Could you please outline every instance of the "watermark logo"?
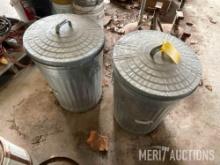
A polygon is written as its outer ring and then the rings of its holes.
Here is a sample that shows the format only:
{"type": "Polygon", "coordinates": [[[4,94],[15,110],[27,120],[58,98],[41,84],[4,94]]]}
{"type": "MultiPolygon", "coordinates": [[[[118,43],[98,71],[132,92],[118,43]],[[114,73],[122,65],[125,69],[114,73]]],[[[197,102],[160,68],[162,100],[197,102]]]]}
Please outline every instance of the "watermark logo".
{"type": "Polygon", "coordinates": [[[171,149],[170,147],[162,146],[154,146],[148,149],[139,149],[139,161],[180,161],[214,161],[215,159],[215,151],[213,150],[200,150],[196,149],[190,150],[185,150],[171,149]]]}

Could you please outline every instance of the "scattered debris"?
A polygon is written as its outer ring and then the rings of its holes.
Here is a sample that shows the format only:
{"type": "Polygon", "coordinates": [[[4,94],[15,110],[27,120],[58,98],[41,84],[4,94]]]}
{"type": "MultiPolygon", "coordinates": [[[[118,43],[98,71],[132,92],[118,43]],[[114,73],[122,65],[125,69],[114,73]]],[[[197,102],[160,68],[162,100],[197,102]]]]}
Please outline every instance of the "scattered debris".
{"type": "Polygon", "coordinates": [[[107,69],[112,66],[111,65],[110,63],[106,63],[104,64],[106,69],[107,69]]]}
{"type": "Polygon", "coordinates": [[[112,78],[112,73],[108,71],[108,72],[105,73],[105,76],[111,78],[112,78]]]}
{"type": "Polygon", "coordinates": [[[216,24],[217,22],[214,18],[210,17],[208,17],[209,21],[213,24],[216,24]]]}
{"type": "Polygon", "coordinates": [[[130,10],[131,10],[133,5],[128,4],[124,6],[125,9],[130,10]]]}
{"type": "Polygon", "coordinates": [[[171,29],[171,34],[178,37],[180,33],[179,30],[180,22],[184,19],[184,15],[183,11],[176,11],[176,15],[171,29]]]}
{"type": "Polygon", "coordinates": [[[198,44],[198,41],[194,40],[191,40],[190,43],[190,45],[194,45],[198,44]]]}
{"type": "Polygon", "coordinates": [[[131,0],[110,0],[111,3],[113,3],[118,6],[122,7],[122,8],[130,10],[132,7],[131,0]]]}
{"type": "Polygon", "coordinates": [[[104,78],[102,83],[102,87],[108,87],[109,86],[108,81],[106,78],[104,78]]]}
{"type": "Polygon", "coordinates": [[[193,23],[189,22],[186,22],[186,25],[189,26],[193,26],[193,23]]]}
{"type": "Polygon", "coordinates": [[[12,120],[8,120],[8,122],[12,122],[11,123],[10,129],[15,130],[18,134],[18,135],[23,137],[24,138],[27,136],[23,133],[22,132],[18,125],[16,123],[14,117],[12,120]]]}
{"type": "Polygon", "coordinates": [[[203,80],[201,80],[199,84],[199,86],[203,86],[204,82],[203,84],[203,80]]]}
{"type": "Polygon", "coordinates": [[[212,92],[213,90],[212,86],[210,85],[205,85],[205,88],[212,92]]]}
{"type": "Polygon", "coordinates": [[[34,144],[38,144],[42,142],[46,141],[46,137],[44,135],[41,135],[37,136],[33,138],[31,143],[34,144]]]}
{"type": "Polygon", "coordinates": [[[111,20],[112,22],[112,17],[110,16],[105,16],[104,19],[104,27],[105,27],[110,24],[111,20]]]}
{"type": "Polygon", "coordinates": [[[132,22],[134,23],[130,23],[124,26],[123,29],[124,33],[126,34],[130,32],[138,30],[138,22],[132,22]]]}
{"type": "Polygon", "coordinates": [[[111,28],[112,27],[108,26],[107,25],[106,30],[110,30],[111,28]]]}
{"type": "Polygon", "coordinates": [[[193,23],[189,22],[186,22],[187,27],[186,25],[185,28],[181,30],[183,31],[179,34],[181,34],[180,39],[185,42],[190,36],[191,38],[192,26],[193,28],[193,23]]]}
{"type": "Polygon", "coordinates": [[[111,30],[113,32],[115,32],[119,34],[124,34],[126,32],[122,29],[117,27],[112,27],[111,30]]]}
{"type": "Polygon", "coordinates": [[[97,131],[92,130],[92,132],[91,130],[88,138],[86,142],[87,142],[87,143],[91,148],[92,149],[95,151],[102,151],[100,152],[108,151],[109,147],[108,137],[106,136],[101,135],[97,133],[97,131]]]}
{"type": "Polygon", "coordinates": [[[140,9],[140,4],[138,2],[134,2],[132,6],[130,7],[133,9],[140,9]]]}
{"type": "Polygon", "coordinates": [[[104,53],[108,53],[110,50],[110,48],[105,46],[103,51],[104,53]]]}

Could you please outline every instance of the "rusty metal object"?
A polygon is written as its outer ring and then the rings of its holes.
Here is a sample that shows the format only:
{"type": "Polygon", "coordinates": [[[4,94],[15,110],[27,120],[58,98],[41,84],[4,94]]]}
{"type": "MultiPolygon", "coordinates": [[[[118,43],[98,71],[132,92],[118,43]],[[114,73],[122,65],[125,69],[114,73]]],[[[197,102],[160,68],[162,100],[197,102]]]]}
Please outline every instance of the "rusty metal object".
{"type": "Polygon", "coordinates": [[[158,2],[163,4],[161,9],[160,12],[164,14],[168,12],[170,8],[172,0],[147,0],[146,6],[145,10],[150,12],[154,11],[155,7],[158,2]]]}
{"type": "Polygon", "coordinates": [[[184,6],[186,2],[186,0],[181,0],[181,1],[179,9],[182,9],[184,6]]]}
{"type": "Polygon", "coordinates": [[[142,0],[141,4],[141,8],[139,14],[138,22],[138,26],[141,25],[143,18],[144,10],[146,5],[146,1],[148,0],[142,0]]]}
{"type": "Polygon", "coordinates": [[[157,24],[159,27],[160,31],[164,32],[163,31],[163,30],[159,16],[160,14],[160,10],[162,9],[163,3],[159,2],[157,2],[155,6],[154,14],[152,20],[151,19],[151,24],[150,29],[153,30],[157,30],[157,24]]]}
{"type": "Polygon", "coordinates": [[[180,39],[185,42],[191,35],[191,32],[193,24],[189,23],[187,23],[187,25],[184,30],[183,34],[181,35],[180,39]]]}
{"type": "Polygon", "coordinates": [[[184,16],[183,11],[177,10],[176,13],[175,19],[174,19],[170,33],[173,35],[178,37],[179,33],[179,29],[180,21],[184,19],[184,16]]]}

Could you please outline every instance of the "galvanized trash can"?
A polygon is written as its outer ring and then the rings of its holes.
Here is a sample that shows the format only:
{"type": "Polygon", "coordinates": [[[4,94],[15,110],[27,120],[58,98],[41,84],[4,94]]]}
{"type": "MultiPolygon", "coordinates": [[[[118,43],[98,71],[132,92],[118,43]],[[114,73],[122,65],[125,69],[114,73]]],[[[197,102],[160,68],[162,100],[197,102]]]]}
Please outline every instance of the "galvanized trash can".
{"type": "Polygon", "coordinates": [[[77,6],[90,7],[96,6],[102,3],[103,3],[104,0],[73,0],[74,4],[79,5],[77,6]]]}
{"type": "Polygon", "coordinates": [[[57,14],[39,20],[31,25],[26,31],[23,39],[25,48],[30,56],[39,68],[48,82],[60,104],[64,109],[75,112],[82,112],[88,110],[98,103],[101,97],[102,93],[102,51],[104,43],[104,35],[102,29],[90,19],[80,16],[72,14],[57,14]]]}
{"type": "Polygon", "coordinates": [[[82,16],[90,18],[95,22],[97,22],[103,29],[104,27],[103,23],[104,17],[104,4],[103,0],[73,0],[73,13],[80,15],[84,15],[82,16]]]}
{"type": "Polygon", "coordinates": [[[114,105],[114,117],[121,127],[130,132],[137,134],[147,134],[154,130],[160,123],[163,118],[171,108],[170,107],[176,102],[192,93],[197,87],[201,79],[201,65],[195,53],[184,43],[178,39],[168,34],[156,31],[144,30],[130,33],[121,38],[114,47],[113,54],[114,105]],[[165,58],[161,53],[156,51],[152,57],[153,50],[163,43],[163,41],[169,41],[179,52],[181,56],[181,59],[179,64],[172,63],[169,58],[165,58]]]}

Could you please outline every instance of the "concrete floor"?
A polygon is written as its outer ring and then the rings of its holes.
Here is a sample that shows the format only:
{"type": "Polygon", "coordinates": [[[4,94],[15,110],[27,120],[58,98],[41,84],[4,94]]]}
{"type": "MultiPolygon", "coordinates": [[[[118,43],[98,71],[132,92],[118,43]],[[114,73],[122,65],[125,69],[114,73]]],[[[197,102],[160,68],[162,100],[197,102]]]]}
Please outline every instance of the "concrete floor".
{"type": "MultiPolygon", "coordinates": [[[[198,54],[203,66],[203,71],[204,85],[198,89],[193,95],[185,99],[173,109],[158,128],[150,134],[145,136],[138,136],[130,134],[122,130],[113,119],[112,94],[112,85],[103,88],[104,93],[102,102],[93,110],[82,114],[76,114],[65,111],[59,107],[46,82],[37,68],[33,66],[23,70],[6,83],[0,87],[0,135],[6,138],[12,142],[21,146],[28,150],[36,164],[46,159],[52,155],[57,155],[68,156],[74,159],[82,165],[125,165],[144,164],[148,165],[157,164],[193,165],[197,164],[202,165],[220,165],[220,122],[219,118],[220,114],[220,77],[218,77],[220,72],[220,59],[218,55],[220,51],[220,10],[220,2],[217,0],[195,0],[186,5],[185,10],[187,10],[188,19],[194,24],[192,39],[199,42],[192,46],[198,54]],[[150,147],[150,146],[160,145],[169,147],[172,149],[192,149],[215,150],[215,160],[207,162],[203,161],[183,161],[150,162],[138,160],[138,150],[150,147]],[[106,135],[110,138],[110,144],[109,151],[105,154],[101,154],[93,151],[85,144],[89,131],[94,129],[106,135]],[[211,85],[213,89],[212,92],[206,89],[205,85],[211,85]],[[216,19],[217,24],[210,23],[210,18],[216,19]]],[[[8,0],[4,0],[4,5],[0,7],[1,14],[7,13],[7,16],[15,15],[14,11],[8,8],[6,11],[8,0]]]]}

